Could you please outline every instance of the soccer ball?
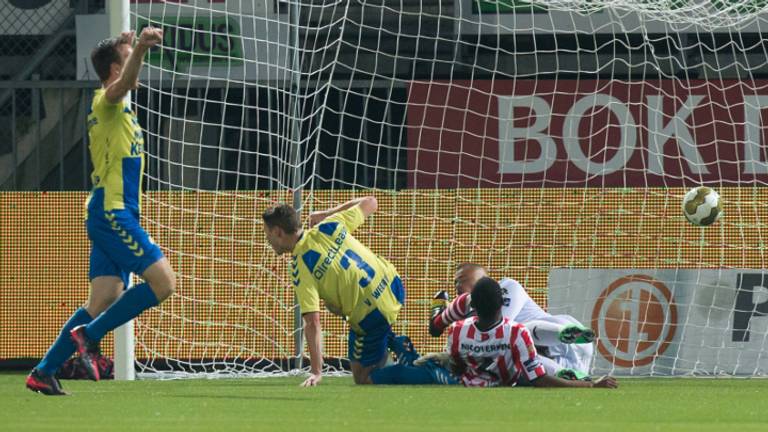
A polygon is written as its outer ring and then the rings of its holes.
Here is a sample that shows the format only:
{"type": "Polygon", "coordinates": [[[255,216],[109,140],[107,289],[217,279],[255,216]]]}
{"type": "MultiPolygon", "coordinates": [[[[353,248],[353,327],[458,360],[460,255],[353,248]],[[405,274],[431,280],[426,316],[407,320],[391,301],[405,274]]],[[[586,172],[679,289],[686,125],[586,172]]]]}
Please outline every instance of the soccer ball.
{"type": "Polygon", "coordinates": [[[700,186],[692,189],[687,192],[683,198],[682,207],[683,212],[687,220],[691,223],[698,226],[707,226],[712,224],[722,217],[723,214],[722,205],[719,194],[709,187],[700,186]]]}

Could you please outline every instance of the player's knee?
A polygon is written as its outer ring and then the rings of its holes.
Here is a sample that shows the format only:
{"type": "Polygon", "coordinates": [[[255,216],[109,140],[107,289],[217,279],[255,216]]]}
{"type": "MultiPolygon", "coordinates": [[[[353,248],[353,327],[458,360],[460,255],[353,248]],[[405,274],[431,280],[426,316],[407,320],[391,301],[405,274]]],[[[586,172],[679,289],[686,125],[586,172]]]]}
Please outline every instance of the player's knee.
{"type": "Polygon", "coordinates": [[[353,379],[355,384],[362,385],[370,384],[373,382],[371,382],[369,373],[366,371],[358,374],[353,374],[353,379]]]}
{"type": "Polygon", "coordinates": [[[103,312],[116,301],[119,297],[119,295],[115,295],[111,296],[103,296],[97,299],[89,299],[84,306],[83,306],[92,318],[96,317],[103,312]]]}
{"type": "Polygon", "coordinates": [[[150,285],[157,297],[159,302],[163,301],[169,297],[174,294],[176,287],[176,278],[175,274],[171,270],[165,274],[159,280],[154,283],[150,282],[150,285]]]}
{"type": "Polygon", "coordinates": [[[158,302],[162,302],[173,294],[176,288],[176,275],[167,261],[164,259],[157,262],[148,268],[143,275],[144,279],[148,282],[150,287],[157,298],[158,302]]]}
{"type": "Polygon", "coordinates": [[[353,380],[355,384],[372,384],[370,377],[371,367],[363,367],[360,363],[353,362],[351,370],[352,370],[353,380]]]}

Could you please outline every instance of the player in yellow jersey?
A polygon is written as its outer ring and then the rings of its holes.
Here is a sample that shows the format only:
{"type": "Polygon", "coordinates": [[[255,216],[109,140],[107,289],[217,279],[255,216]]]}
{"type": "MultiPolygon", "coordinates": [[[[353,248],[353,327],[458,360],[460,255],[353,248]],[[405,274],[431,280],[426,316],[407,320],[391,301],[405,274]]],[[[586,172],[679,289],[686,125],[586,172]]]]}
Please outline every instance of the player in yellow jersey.
{"type": "Polygon", "coordinates": [[[395,322],[405,298],[405,289],[395,267],[385,259],[377,255],[351,235],[377,207],[377,198],[368,197],[353,200],[335,208],[310,214],[310,229],[302,229],[300,219],[294,208],[288,205],[280,205],[267,209],[263,215],[266,238],[277,254],[292,253],[291,269],[294,287],[303,318],[306,338],[310,353],[311,375],[302,385],[313,386],[320,382],[323,361],[321,349],[320,298],[330,312],[346,317],[350,327],[348,352],[355,384],[371,384],[370,372],[386,363],[388,341],[392,335],[391,324],[395,322]]]}
{"type": "Polygon", "coordinates": [[[27,378],[26,385],[31,390],[49,395],[66,395],[55,376],[56,371],[76,350],[80,356],[80,363],[91,379],[99,380],[98,357],[98,343],[105,334],[169,297],[175,289],[175,276],[168,261],[142,228],[139,220],[141,185],[144,165],[143,136],[136,116],[126,96],[130,90],[137,88],[139,72],[145,55],[149,49],[162,41],[162,30],[147,26],[141,33],[134,48],[134,32],[125,32],[120,37],[103,40],[94,48],[91,58],[95,70],[102,82],[102,88],[96,90],[88,117],[89,146],[94,170],[92,176],[93,188],[86,204],[86,226],[91,245],[89,278],[91,282],[90,296],[86,304],[75,312],[62,329],[60,334],[43,359],[27,378]],[[138,274],[146,281],[125,291],[130,273],[138,274]]]}

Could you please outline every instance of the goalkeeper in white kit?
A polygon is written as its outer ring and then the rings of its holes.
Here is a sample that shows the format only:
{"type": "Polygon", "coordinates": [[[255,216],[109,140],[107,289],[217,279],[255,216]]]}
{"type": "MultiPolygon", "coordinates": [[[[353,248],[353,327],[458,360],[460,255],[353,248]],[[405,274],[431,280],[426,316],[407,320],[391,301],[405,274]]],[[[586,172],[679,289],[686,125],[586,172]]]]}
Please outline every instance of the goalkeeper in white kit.
{"type": "MultiPolygon", "coordinates": [[[[594,331],[584,326],[571,315],[553,315],[546,312],[534,302],[519,283],[513,279],[505,278],[500,281],[503,299],[502,312],[503,317],[515,322],[521,323],[530,330],[535,345],[542,351],[540,357],[548,374],[570,379],[589,379],[588,374],[591,368],[594,348],[592,343],[595,337],[594,331]]],[[[481,266],[465,262],[458,267],[455,280],[458,297],[446,307],[448,295],[445,291],[438,292],[433,299],[432,311],[429,324],[430,334],[436,337],[441,335],[446,328],[455,322],[476,314],[471,305],[473,290],[478,280],[486,276],[488,272],[481,266]]]]}
{"type": "Polygon", "coordinates": [[[460,382],[467,387],[481,387],[514,386],[522,382],[537,387],[576,387],[615,388],[619,385],[613,377],[603,377],[594,381],[568,380],[549,374],[542,363],[542,357],[538,355],[529,331],[526,327],[501,315],[504,302],[502,289],[496,281],[487,277],[482,277],[474,284],[471,305],[475,312],[474,316],[455,322],[450,328],[444,357],[448,359],[454,375],[459,377],[460,382]]]}

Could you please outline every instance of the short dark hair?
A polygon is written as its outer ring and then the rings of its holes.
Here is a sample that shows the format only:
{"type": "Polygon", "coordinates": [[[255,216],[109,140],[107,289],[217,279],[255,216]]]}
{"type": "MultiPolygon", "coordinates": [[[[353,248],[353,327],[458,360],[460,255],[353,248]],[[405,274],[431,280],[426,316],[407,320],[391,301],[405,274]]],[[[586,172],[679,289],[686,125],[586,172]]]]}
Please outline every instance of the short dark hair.
{"type": "Polygon", "coordinates": [[[114,63],[122,64],[122,60],[118,49],[120,45],[129,43],[129,41],[121,37],[106,38],[98,43],[91,53],[91,60],[95,71],[101,81],[105,82],[109,79],[111,66],[114,63]]]}
{"type": "Polygon", "coordinates": [[[286,234],[295,234],[301,227],[301,221],[298,213],[293,207],[287,204],[280,204],[266,209],[262,216],[264,223],[271,228],[276,226],[281,228],[286,234]]]}
{"type": "Polygon", "coordinates": [[[478,317],[484,320],[488,320],[493,319],[501,308],[503,303],[502,291],[500,285],[495,280],[488,277],[483,277],[477,282],[471,295],[471,305],[477,313],[478,317]]]}

